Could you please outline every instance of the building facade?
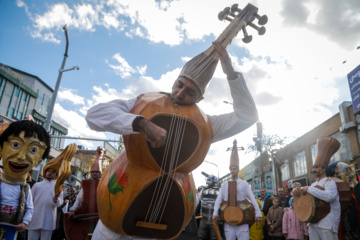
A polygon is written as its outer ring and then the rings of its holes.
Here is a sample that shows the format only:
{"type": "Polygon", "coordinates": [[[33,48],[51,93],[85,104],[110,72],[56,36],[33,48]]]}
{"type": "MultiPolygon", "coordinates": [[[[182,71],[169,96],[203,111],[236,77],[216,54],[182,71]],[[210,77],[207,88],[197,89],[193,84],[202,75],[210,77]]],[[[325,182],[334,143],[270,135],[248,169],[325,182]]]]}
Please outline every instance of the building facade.
{"type": "Polygon", "coordinates": [[[329,136],[338,140],[341,144],[340,149],[331,157],[330,162],[341,161],[350,165],[355,170],[360,168],[360,115],[354,114],[353,107],[351,102],[343,102],[339,107],[339,112],[324,122],[278,151],[271,156],[264,154],[253,161],[255,162],[245,167],[244,172],[252,172],[245,178],[251,185],[253,190],[256,195],[260,187],[264,187],[269,192],[276,193],[275,185],[271,186],[270,181],[274,181],[273,177],[272,166],[276,165],[275,170],[275,174],[276,188],[283,186],[288,195],[292,188],[293,182],[300,182],[303,186],[312,184],[311,183],[316,180],[312,178],[311,172],[317,153],[317,139],[324,136],[329,136]],[[254,181],[256,176],[260,181],[260,185],[254,181]],[[275,160],[274,165],[271,164],[271,159],[275,160]]]}
{"type": "MultiPolygon", "coordinates": [[[[3,122],[10,122],[27,119],[31,115],[36,123],[43,125],[45,121],[53,93],[53,89],[38,77],[33,75],[0,63],[0,116],[3,122]]],[[[49,132],[50,135],[62,136],[68,134],[68,128],[54,121],[52,121],[49,132]]],[[[56,148],[60,149],[64,149],[64,139],[56,138],[51,138],[51,145],[56,148]]]]}
{"type": "Polygon", "coordinates": [[[344,162],[352,166],[354,170],[358,169],[360,165],[360,147],[359,136],[360,123],[356,120],[357,118],[353,111],[352,102],[343,102],[339,107],[339,113],[338,113],[285,147],[277,152],[275,159],[276,163],[280,165],[280,173],[277,171],[277,175],[284,187],[292,188],[292,182],[300,182],[304,185],[309,185],[316,179],[312,179],[311,171],[317,155],[317,139],[323,136],[329,136],[338,140],[341,144],[340,149],[330,158],[330,163],[340,161],[344,162]]]}

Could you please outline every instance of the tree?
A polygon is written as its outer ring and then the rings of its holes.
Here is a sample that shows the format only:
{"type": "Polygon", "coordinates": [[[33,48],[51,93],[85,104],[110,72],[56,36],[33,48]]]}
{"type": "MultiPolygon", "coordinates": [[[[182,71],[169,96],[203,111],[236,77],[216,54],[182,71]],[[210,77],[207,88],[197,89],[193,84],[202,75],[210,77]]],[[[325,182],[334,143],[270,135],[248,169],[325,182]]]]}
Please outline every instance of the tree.
{"type": "Polygon", "coordinates": [[[281,186],[281,178],[282,176],[280,168],[282,164],[280,161],[277,161],[276,154],[277,151],[285,147],[290,141],[290,137],[281,137],[276,134],[273,135],[269,134],[269,135],[258,132],[257,136],[253,138],[254,144],[248,146],[246,153],[257,152],[257,156],[255,164],[258,168],[258,169],[268,162],[265,161],[265,159],[269,162],[269,158],[271,158],[276,162],[274,162],[276,174],[278,176],[276,184],[281,186]]]}

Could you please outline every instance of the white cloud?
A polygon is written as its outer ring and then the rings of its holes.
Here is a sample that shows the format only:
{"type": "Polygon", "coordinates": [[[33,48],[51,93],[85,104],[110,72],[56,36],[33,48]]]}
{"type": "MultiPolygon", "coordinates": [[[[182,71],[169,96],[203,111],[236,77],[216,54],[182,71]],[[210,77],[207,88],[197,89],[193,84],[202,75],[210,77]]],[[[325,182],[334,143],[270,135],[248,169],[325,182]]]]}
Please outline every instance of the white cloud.
{"type": "Polygon", "coordinates": [[[71,89],[63,89],[58,92],[58,99],[61,100],[67,100],[71,102],[76,105],[83,105],[85,104],[84,97],[77,95],[73,93],[77,90],[71,89]]]}
{"type": "Polygon", "coordinates": [[[119,53],[116,53],[112,58],[116,60],[119,63],[116,65],[112,64],[111,65],[107,59],[106,62],[109,66],[111,68],[115,71],[115,73],[119,75],[123,78],[127,78],[131,76],[132,74],[136,72],[128,63],[125,59],[121,57],[119,53]]]}
{"type": "MultiPolygon", "coordinates": [[[[64,109],[61,105],[57,103],[55,106],[53,115],[53,119],[61,124],[65,126],[68,126],[68,136],[75,137],[87,138],[100,139],[105,139],[106,137],[105,133],[101,132],[99,132],[91,131],[87,125],[85,118],[74,111],[64,109]]],[[[80,140],[81,144],[90,148],[92,148],[96,147],[92,141],[80,140]]],[[[69,140],[72,141],[76,141],[74,140],[69,140]]]]}

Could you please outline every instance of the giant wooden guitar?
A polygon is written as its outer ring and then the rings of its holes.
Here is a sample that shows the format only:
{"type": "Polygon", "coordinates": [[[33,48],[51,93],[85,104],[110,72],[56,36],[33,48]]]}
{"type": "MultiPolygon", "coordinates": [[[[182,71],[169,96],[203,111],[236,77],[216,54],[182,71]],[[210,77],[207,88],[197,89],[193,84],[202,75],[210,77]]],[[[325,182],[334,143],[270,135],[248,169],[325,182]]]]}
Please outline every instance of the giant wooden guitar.
{"type": "MultiPolygon", "coordinates": [[[[137,115],[142,115],[167,131],[167,142],[162,148],[152,148],[141,134],[136,134],[124,136],[125,149],[112,163],[105,171],[100,181],[97,195],[99,216],[104,225],[119,234],[160,239],[176,239],[191,219],[194,211],[196,190],[191,171],[198,167],[203,161],[211,144],[212,134],[212,129],[206,115],[195,104],[190,106],[175,106],[171,101],[168,95],[159,93],[150,93],[139,96],[135,105],[130,112],[137,115]]],[[[249,4],[242,10],[235,5],[221,11],[218,16],[220,20],[226,19],[231,22],[217,40],[226,48],[239,31],[243,30],[245,36],[243,42],[250,42],[251,38],[244,29],[247,25],[255,28],[259,34],[265,34],[265,28],[256,26],[253,21],[259,18],[259,24],[264,24],[268,21],[266,16],[260,17],[257,13],[257,8],[249,4]]],[[[214,72],[219,58],[213,46],[195,57],[200,59],[196,69],[200,75],[205,71],[214,72]]]]}

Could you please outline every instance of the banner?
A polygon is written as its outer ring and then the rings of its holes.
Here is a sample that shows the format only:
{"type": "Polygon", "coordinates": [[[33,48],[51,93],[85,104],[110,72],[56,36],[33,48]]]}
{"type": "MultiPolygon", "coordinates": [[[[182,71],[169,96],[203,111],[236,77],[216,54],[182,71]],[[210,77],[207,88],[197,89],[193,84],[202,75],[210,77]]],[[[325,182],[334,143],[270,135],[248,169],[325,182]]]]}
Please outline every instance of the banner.
{"type": "Polygon", "coordinates": [[[360,65],[359,65],[352,71],[347,75],[350,89],[350,92],[352,99],[354,114],[358,113],[360,110],[360,65]]]}
{"type": "Polygon", "coordinates": [[[265,176],[265,185],[266,191],[273,191],[272,186],[272,179],[273,181],[272,173],[266,173],[265,176]]]}
{"type": "Polygon", "coordinates": [[[16,240],[18,232],[15,230],[18,226],[17,225],[7,224],[9,223],[0,222],[0,240],[16,240]]]}
{"type": "Polygon", "coordinates": [[[253,176],[253,182],[254,188],[254,192],[259,192],[261,187],[261,178],[259,174],[255,173],[253,176]]]}

